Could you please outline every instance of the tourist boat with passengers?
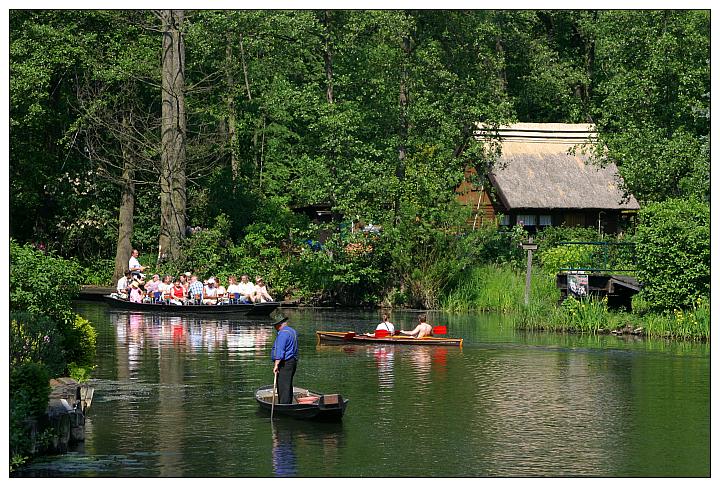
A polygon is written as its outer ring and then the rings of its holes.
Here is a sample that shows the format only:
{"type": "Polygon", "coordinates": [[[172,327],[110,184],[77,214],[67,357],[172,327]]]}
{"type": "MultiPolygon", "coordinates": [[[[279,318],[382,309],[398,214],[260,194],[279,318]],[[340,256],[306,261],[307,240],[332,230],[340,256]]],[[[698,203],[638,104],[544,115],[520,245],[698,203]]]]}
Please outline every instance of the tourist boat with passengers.
{"type": "Polygon", "coordinates": [[[317,338],[319,343],[337,344],[346,343],[391,344],[412,345],[457,346],[462,347],[463,338],[455,338],[434,336],[447,333],[447,328],[444,326],[438,326],[433,328],[433,336],[428,336],[419,339],[411,336],[399,334],[390,334],[384,330],[377,330],[373,333],[367,334],[359,334],[353,331],[316,331],[317,338]]]}
{"type": "Polygon", "coordinates": [[[273,385],[266,385],[256,390],[255,398],[261,409],[268,411],[274,415],[278,414],[300,419],[323,421],[341,421],[349,401],[339,394],[324,394],[315,392],[299,387],[293,387],[293,404],[278,404],[273,385]]]}
{"type": "Polygon", "coordinates": [[[248,303],[246,304],[233,304],[225,303],[212,305],[204,304],[192,304],[178,305],[162,301],[155,303],[139,303],[116,297],[112,295],[107,295],[102,297],[111,307],[125,310],[177,314],[243,314],[255,316],[268,316],[280,306],[281,302],[248,303]]]}

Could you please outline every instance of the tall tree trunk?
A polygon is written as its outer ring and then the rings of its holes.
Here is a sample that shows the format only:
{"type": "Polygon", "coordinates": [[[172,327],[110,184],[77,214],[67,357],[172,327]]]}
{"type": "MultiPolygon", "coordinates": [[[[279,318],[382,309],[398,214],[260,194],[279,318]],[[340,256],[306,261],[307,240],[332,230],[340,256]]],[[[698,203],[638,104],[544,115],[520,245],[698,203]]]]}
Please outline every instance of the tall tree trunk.
{"type": "Polygon", "coordinates": [[[323,54],[325,66],[326,84],[326,95],[328,103],[332,104],[334,102],[333,81],[333,64],[332,53],[330,45],[330,11],[324,9],[322,21],[324,28],[324,50],[323,54]]]}
{"type": "MultiPolygon", "coordinates": [[[[132,242],[135,198],[134,165],[134,161],[127,147],[127,144],[123,143],[123,171],[121,181],[121,202],[119,210],[118,229],[118,240],[116,249],[115,264],[113,278],[116,282],[128,269],[128,263],[132,249],[132,242]]],[[[129,131],[127,118],[123,116],[123,127],[129,131]]]]}
{"type": "Polygon", "coordinates": [[[405,169],[407,153],[407,141],[409,130],[409,73],[408,66],[410,61],[409,58],[412,51],[412,44],[409,35],[405,35],[402,40],[402,48],[404,56],[399,89],[399,106],[400,110],[398,159],[396,169],[396,176],[398,180],[398,190],[395,195],[395,201],[393,202],[394,222],[398,222],[400,211],[400,197],[405,177],[405,169]]]}
{"type": "Polygon", "coordinates": [[[185,232],[186,191],[185,157],[186,135],[186,118],[184,94],[185,90],[184,75],[185,58],[183,37],[181,30],[184,14],[183,10],[164,10],[162,14],[163,24],[162,75],[162,146],[160,180],[161,198],[161,223],[159,245],[159,255],[173,261],[180,256],[182,240],[185,232]]]}
{"type": "Polygon", "coordinates": [[[227,95],[226,99],[227,119],[227,132],[230,149],[230,160],[233,180],[232,191],[234,194],[236,190],[236,184],[238,177],[238,163],[235,150],[236,148],[236,128],[234,90],[235,84],[232,68],[235,64],[232,49],[232,34],[228,32],[226,38],[225,69],[226,73],[227,95]]]}

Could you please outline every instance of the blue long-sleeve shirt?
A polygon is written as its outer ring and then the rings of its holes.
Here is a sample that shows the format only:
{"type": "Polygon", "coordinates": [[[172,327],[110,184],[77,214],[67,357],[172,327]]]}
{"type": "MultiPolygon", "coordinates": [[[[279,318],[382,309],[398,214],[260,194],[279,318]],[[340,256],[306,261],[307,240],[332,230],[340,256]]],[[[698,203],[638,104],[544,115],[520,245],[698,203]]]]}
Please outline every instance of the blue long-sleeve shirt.
{"type": "Polygon", "coordinates": [[[271,351],[271,360],[287,360],[293,358],[298,359],[298,352],[297,331],[286,325],[279,331],[271,351]]]}

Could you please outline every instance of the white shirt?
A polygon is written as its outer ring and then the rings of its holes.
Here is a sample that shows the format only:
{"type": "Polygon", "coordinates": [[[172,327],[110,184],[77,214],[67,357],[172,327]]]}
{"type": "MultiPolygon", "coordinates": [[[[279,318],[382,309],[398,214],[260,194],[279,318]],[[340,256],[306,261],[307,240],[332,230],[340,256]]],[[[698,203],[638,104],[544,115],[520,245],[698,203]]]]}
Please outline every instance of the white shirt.
{"type": "Polygon", "coordinates": [[[394,334],[395,330],[394,326],[391,322],[387,321],[381,323],[377,325],[376,330],[387,330],[390,334],[394,334]]]}
{"type": "Polygon", "coordinates": [[[255,290],[255,286],[253,283],[249,282],[245,283],[241,282],[238,285],[239,292],[243,295],[250,295],[254,294],[255,290]]]}
{"type": "Polygon", "coordinates": [[[237,283],[233,283],[235,284],[230,284],[227,289],[227,293],[231,295],[235,294],[236,293],[240,293],[239,286],[237,283]]]}
{"type": "Polygon", "coordinates": [[[129,260],[129,270],[138,270],[141,266],[138,260],[133,256],[131,256],[129,260]]]}
{"type": "Polygon", "coordinates": [[[119,293],[125,293],[128,286],[128,281],[127,277],[124,276],[119,279],[116,289],[119,293]]]}

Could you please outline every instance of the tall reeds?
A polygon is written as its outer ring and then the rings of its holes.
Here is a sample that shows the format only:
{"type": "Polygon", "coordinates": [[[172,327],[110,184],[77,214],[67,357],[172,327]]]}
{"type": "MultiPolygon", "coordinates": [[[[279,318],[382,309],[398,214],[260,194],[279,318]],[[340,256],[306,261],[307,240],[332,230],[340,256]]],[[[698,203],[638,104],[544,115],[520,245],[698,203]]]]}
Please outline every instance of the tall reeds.
{"type": "Polygon", "coordinates": [[[707,300],[698,299],[690,310],[676,310],[672,313],[661,314],[653,313],[632,313],[610,310],[605,299],[590,298],[579,300],[568,298],[560,304],[560,292],[556,289],[553,276],[540,270],[532,275],[530,304],[524,305],[525,276],[523,272],[497,265],[484,265],[469,269],[465,276],[459,280],[458,285],[441,300],[443,309],[453,312],[482,311],[494,311],[513,314],[514,325],[521,329],[601,334],[619,330],[630,330],[648,336],[687,339],[708,339],[710,332],[710,307],[707,300]]]}

